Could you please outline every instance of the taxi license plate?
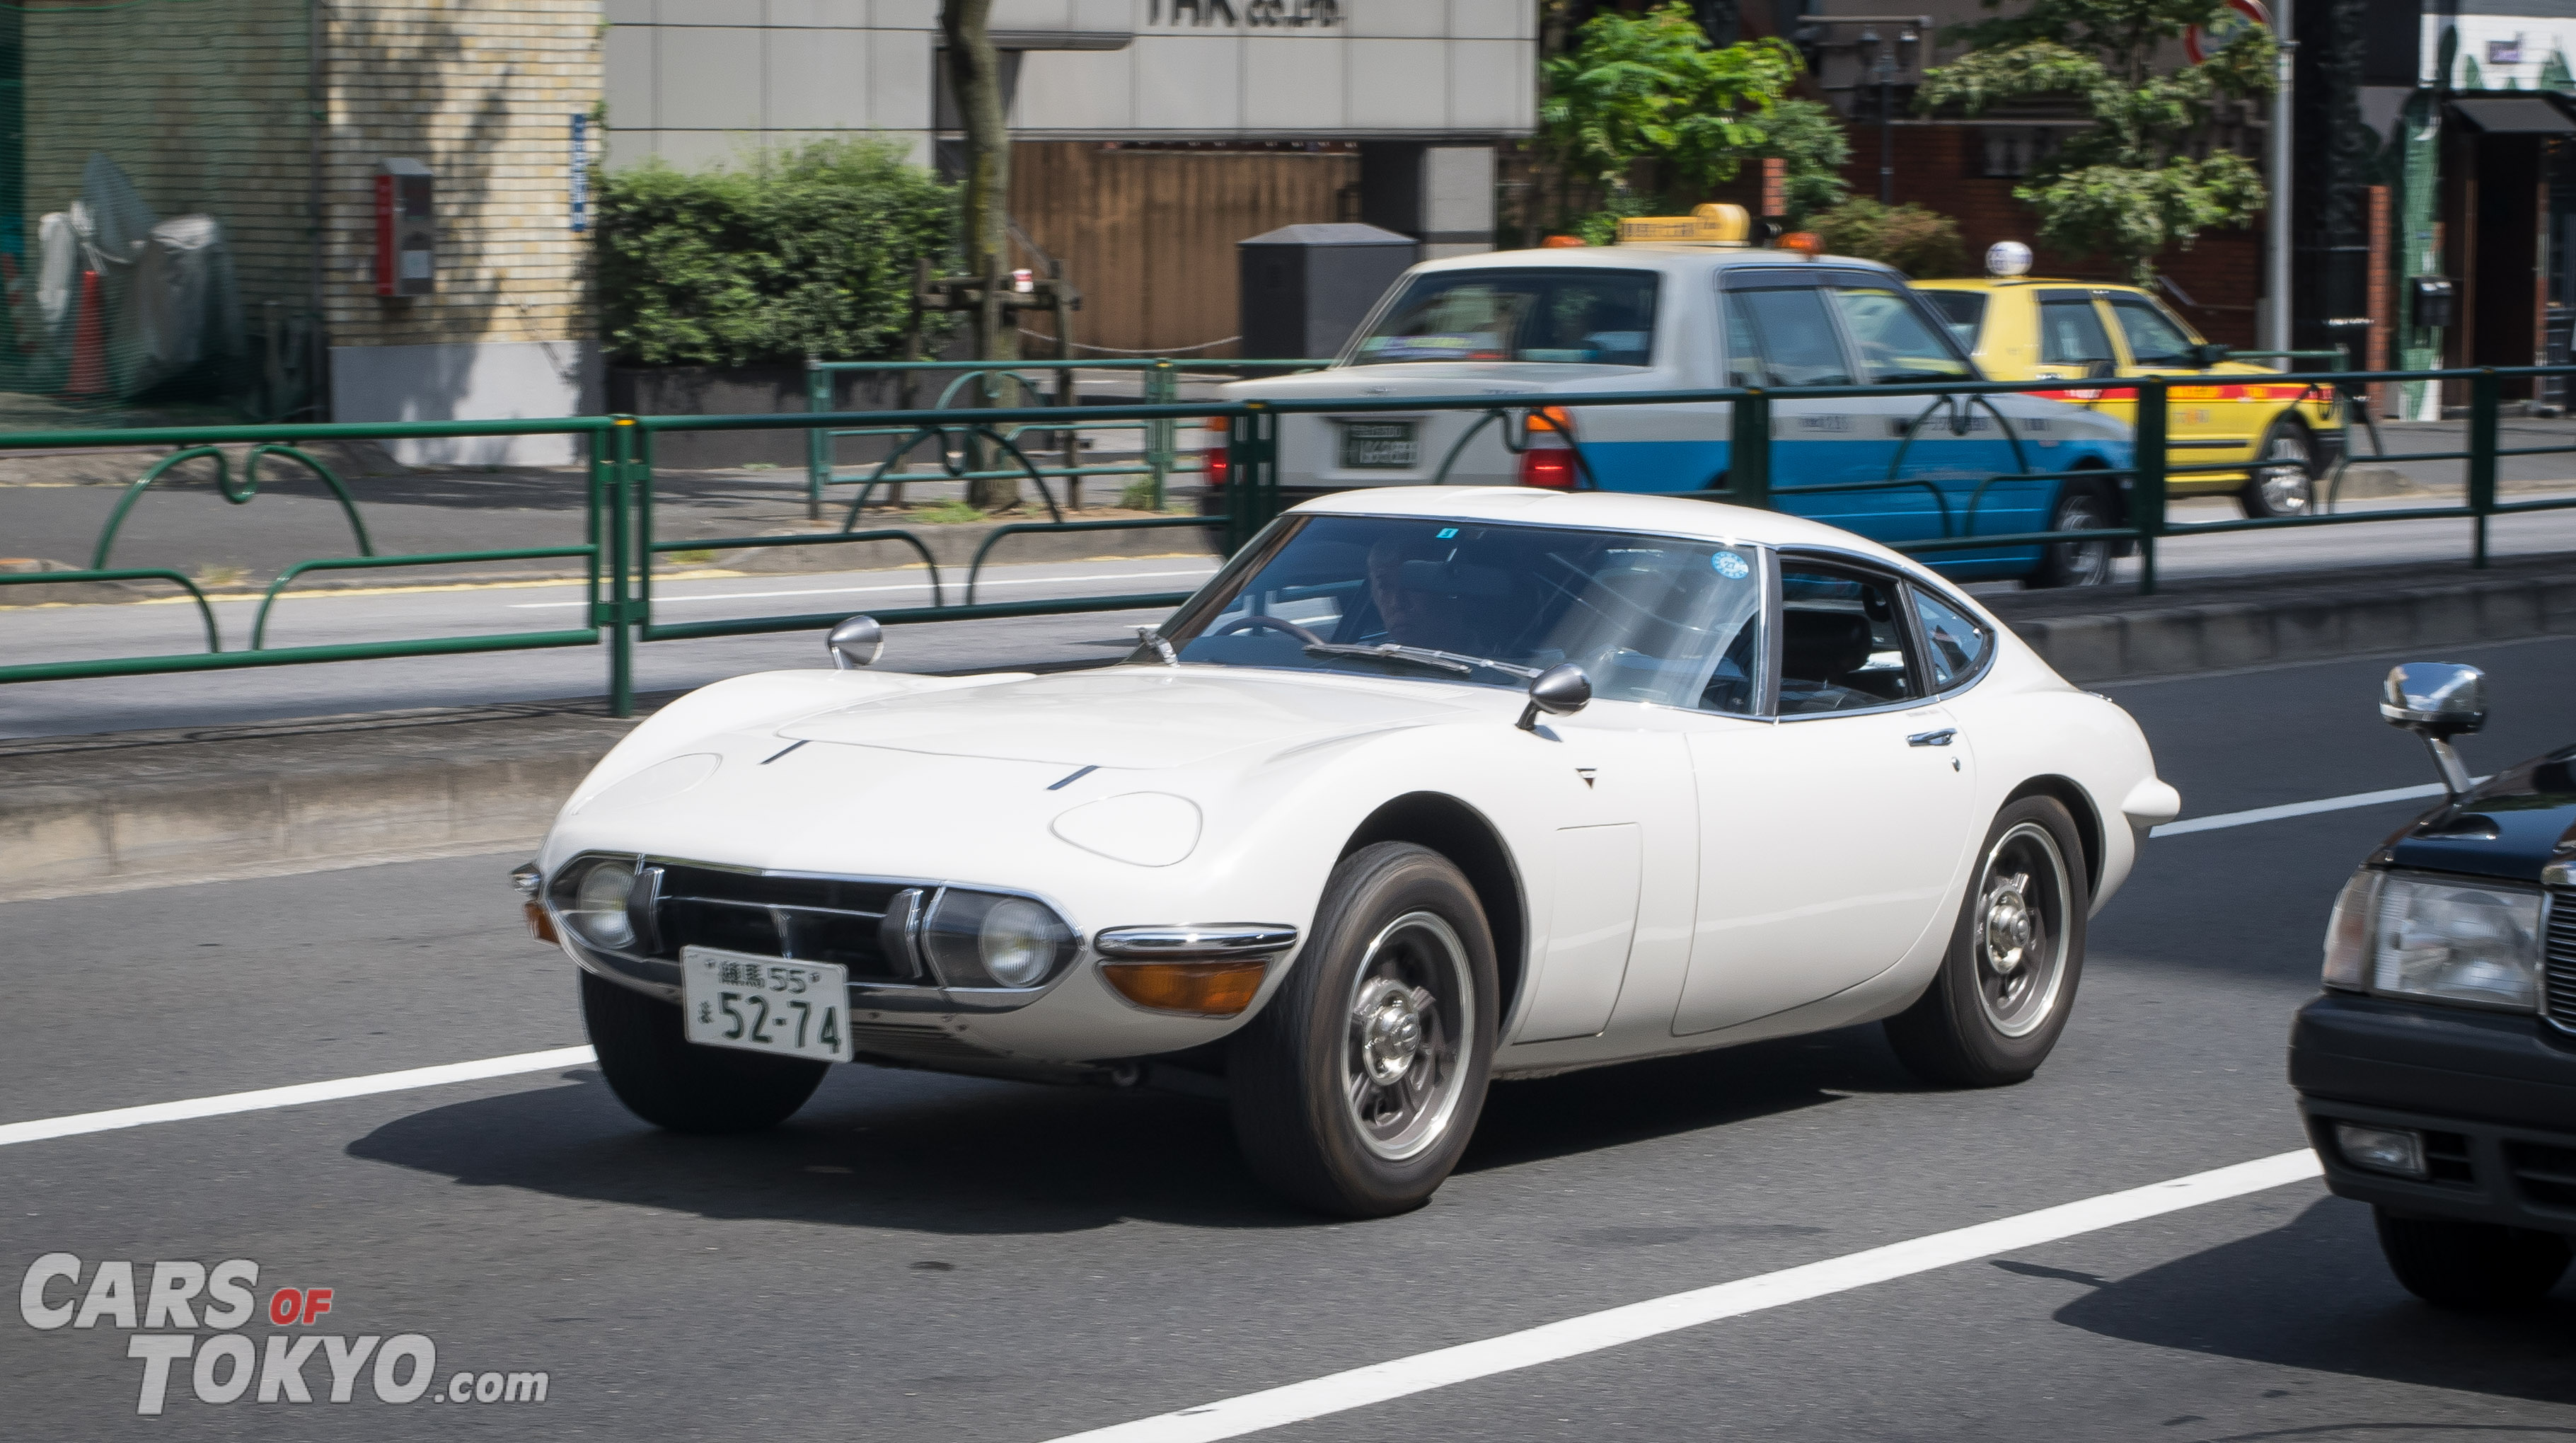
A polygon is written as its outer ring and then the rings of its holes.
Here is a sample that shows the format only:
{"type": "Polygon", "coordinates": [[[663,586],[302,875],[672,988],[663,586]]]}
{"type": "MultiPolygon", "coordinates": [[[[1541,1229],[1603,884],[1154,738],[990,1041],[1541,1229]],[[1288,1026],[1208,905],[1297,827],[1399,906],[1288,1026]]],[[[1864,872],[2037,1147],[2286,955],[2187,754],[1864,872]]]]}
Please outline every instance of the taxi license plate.
{"type": "Polygon", "coordinates": [[[1342,464],[1345,469],[1410,469],[1419,464],[1419,452],[1414,422],[1344,423],[1342,443],[1342,464]]]}
{"type": "Polygon", "coordinates": [[[838,965],[762,956],[696,946],[682,948],[684,1035],[689,1042],[817,1060],[851,1062],[847,1011],[847,968],[838,965]]]}

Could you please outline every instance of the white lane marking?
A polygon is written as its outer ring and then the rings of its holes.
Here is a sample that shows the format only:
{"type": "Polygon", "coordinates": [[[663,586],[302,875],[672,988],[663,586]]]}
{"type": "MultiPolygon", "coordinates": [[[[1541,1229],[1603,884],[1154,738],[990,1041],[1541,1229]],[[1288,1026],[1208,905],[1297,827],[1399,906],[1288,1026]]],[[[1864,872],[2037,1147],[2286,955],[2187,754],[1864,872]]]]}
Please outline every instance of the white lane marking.
{"type": "Polygon", "coordinates": [[[1516,1332],[1053,1440],[1057,1443],[1210,1443],[1451,1385],[1562,1360],[1714,1322],[2204,1205],[2318,1176],[2321,1170],[2312,1151],[2300,1150],[1757,1276],[1639,1302],[1516,1332]]]}
{"type": "MultiPolygon", "coordinates": [[[[2150,838],[2186,834],[2402,801],[2423,799],[2444,795],[2444,787],[2438,782],[2206,816],[2159,825],[2149,831],[2150,838]]],[[[2489,778],[2478,777],[2471,780],[2481,783],[2489,778]]]]}
{"type": "Polygon", "coordinates": [[[516,1075],[594,1062],[595,1050],[586,1045],[333,1080],[264,1089],[0,1125],[0,1146],[169,1122],[279,1108],[516,1075]]]}
{"type": "MultiPolygon", "coordinates": [[[[928,582],[897,585],[694,595],[656,596],[656,604],[725,600],[930,590],[928,582]]],[[[1215,574],[1213,568],[1202,569],[1035,578],[1005,578],[980,582],[981,587],[1070,583],[1138,579],[1203,577],[1215,574]]],[[[586,601],[511,604],[510,609],[541,609],[586,606],[586,601]]]]}

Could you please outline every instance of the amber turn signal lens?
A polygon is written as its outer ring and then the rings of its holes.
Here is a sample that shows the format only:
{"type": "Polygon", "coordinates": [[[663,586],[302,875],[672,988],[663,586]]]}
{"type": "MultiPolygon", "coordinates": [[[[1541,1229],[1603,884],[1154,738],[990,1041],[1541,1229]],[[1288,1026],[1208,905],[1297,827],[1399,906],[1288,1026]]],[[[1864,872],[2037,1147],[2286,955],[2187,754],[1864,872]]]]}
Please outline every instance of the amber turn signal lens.
{"type": "Polygon", "coordinates": [[[1552,234],[1545,237],[1541,243],[1541,248],[1583,248],[1588,244],[1580,237],[1563,234],[1552,234]]]}
{"type": "Polygon", "coordinates": [[[1104,961],[1100,969],[1105,980],[1124,997],[1139,1006],[1153,1010],[1217,1017],[1237,1016],[1252,1003],[1268,967],[1266,959],[1176,962],[1104,961]]]}
{"type": "Polygon", "coordinates": [[[1813,231],[1799,231],[1782,235],[1776,243],[1778,249],[1794,252],[1812,258],[1822,253],[1825,248],[1822,237],[1813,231]]]}
{"type": "Polygon", "coordinates": [[[551,919],[540,903],[534,900],[523,902],[524,915],[531,934],[537,940],[552,945],[561,945],[551,919]]]}

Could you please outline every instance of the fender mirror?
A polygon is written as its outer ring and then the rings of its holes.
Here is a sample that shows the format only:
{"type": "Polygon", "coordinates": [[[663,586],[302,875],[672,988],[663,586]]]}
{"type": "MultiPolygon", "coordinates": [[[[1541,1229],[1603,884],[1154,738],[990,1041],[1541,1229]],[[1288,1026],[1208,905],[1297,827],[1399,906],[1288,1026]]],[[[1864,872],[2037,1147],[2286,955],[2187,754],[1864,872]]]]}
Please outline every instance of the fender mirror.
{"type": "Polygon", "coordinates": [[[1528,702],[1515,725],[1525,731],[1535,731],[1538,717],[1542,712],[1551,715],[1567,715],[1580,710],[1592,700],[1592,688],[1587,675],[1579,665],[1563,663],[1545,670],[1529,682],[1528,702]]]}
{"type": "Polygon", "coordinates": [[[2483,672],[2475,666],[2448,663],[2404,663],[2391,669],[2383,684],[2379,711],[2390,723],[2425,738],[2446,789],[2454,800],[2464,795],[2472,784],[2449,738],[2479,731],[2488,717],[2483,672]]]}
{"type": "Polygon", "coordinates": [[[2229,347],[2220,344],[2204,342],[2193,346],[2190,357],[2190,363],[2193,367],[2205,370],[2225,362],[2229,355],[2229,347]]]}
{"type": "Polygon", "coordinates": [[[827,646],[837,670],[863,669],[871,665],[881,655],[883,648],[883,627],[871,616],[857,615],[845,619],[833,627],[827,638],[827,646]]]}

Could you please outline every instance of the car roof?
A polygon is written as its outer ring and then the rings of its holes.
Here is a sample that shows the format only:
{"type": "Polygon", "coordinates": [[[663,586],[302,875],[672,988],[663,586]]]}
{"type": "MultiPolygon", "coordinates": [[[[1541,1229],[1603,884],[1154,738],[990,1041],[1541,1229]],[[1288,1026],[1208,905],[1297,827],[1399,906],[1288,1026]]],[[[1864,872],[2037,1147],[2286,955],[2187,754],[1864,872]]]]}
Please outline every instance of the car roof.
{"type": "Polygon", "coordinates": [[[2000,291],[2035,286],[2069,287],[2106,292],[2114,291],[2145,295],[2152,294],[2141,287],[2104,281],[2021,276],[2002,278],[1938,278],[1910,282],[1919,289],[2000,291]]]}
{"type": "Polygon", "coordinates": [[[1844,530],[1783,513],[1675,497],[1603,491],[1561,491],[1524,487],[1417,486],[1413,487],[1364,487],[1327,494],[1298,504],[1290,514],[1395,516],[1480,523],[1545,525],[1654,533],[1730,544],[1823,547],[1859,553],[1919,574],[1920,565],[1877,543],[1844,530]]]}
{"type": "Polygon", "coordinates": [[[1852,257],[1820,256],[1812,260],[1796,251],[1683,244],[1632,243],[1613,245],[1482,252],[1419,263],[1408,274],[1425,274],[1461,270],[1550,268],[1647,269],[1668,273],[1698,273],[1744,266],[1789,267],[1824,264],[1866,269],[1904,282],[1904,276],[1879,262],[1852,257]]]}

